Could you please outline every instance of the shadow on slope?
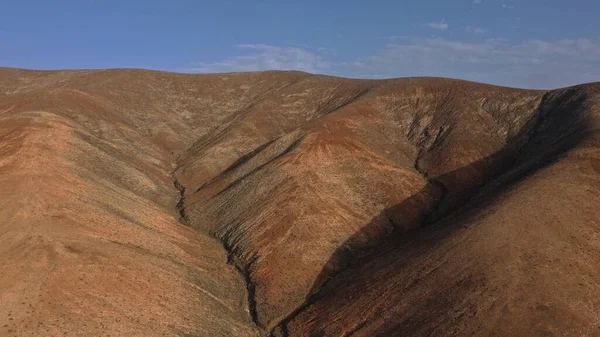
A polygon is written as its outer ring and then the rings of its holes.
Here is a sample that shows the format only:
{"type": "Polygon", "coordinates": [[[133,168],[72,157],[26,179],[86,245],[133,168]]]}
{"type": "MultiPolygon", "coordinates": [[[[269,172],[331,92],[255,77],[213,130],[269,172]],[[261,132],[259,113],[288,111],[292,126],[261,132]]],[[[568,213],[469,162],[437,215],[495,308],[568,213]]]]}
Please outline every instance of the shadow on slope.
{"type": "MultiPolygon", "coordinates": [[[[385,239],[386,246],[405,245],[402,251],[409,256],[402,257],[404,265],[421,255],[440,241],[462,227],[460,223],[444,226],[442,220],[455,217],[469,210],[482,209],[493,204],[496,195],[538,170],[557,161],[571,149],[587,139],[591,132],[591,117],[586,111],[587,95],[584,87],[580,86],[550,92],[545,95],[536,114],[522,129],[517,135],[508,141],[506,146],[496,153],[470,165],[431,179],[421,191],[396,206],[386,209],[340,246],[334,253],[314,282],[304,304],[298,308],[273,331],[274,335],[289,336],[288,325],[302,312],[325,297],[333,298],[341,284],[333,281],[337,275],[356,263],[367,267],[369,274],[357,278],[365,282],[374,282],[369,278],[378,262],[372,258],[381,254],[379,242],[370,242],[369,239],[374,231],[380,230],[382,221],[389,221],[393,225],[396,219],[401,219],[403,214],[415,212],[415,200],[422,200],[424,194],[430,194],[431,189],[441,189],[444,193],[431,209],[420,210],[420,221],[417,228],[406,232],[396,231],[385,239]],[[458,191],[447,190],[444,183],[473,172],[482,172],[489,178],[486,182],[477,186],[469,186],[458,191]],[[435,232],[434,239],[423,239],[423,232],[435,232]]],[[[304,334],[316,337],[326,335],[325,326],[333,321],[330,315],[318,314],[311,318],[302,328],[304,334]]],[[[416,331],[410,324],[426,324],[426,322],[404,321],[402,322],[388,322],[378,330],[378,335],[389,335],[399,329],[404,334],[416,331]]],[[[447,308],[451,303],[436,303],[432,308],[447,308]]],[[[450,301],[452,297],[442,298],[436,296],[435,301],[450,301]]],[[[332,316],[336,309],[331,308],[328,311],[332,316]]],[[[352,287],[360,292],[360,284],[352,287]]],[[[353,330],[358,331],[367,321],[353,330]]],[[[444,310],[439,310],[439,315],[444,315],[444,310]]]]}

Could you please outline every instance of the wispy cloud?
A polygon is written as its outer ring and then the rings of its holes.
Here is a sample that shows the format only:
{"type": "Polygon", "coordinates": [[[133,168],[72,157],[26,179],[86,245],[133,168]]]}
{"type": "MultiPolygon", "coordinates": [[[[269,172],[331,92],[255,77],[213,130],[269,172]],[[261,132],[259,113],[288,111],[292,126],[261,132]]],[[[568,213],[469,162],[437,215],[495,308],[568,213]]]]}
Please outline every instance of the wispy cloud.
{"type": "Polygon", "coordinates": [[[477,35],[481,35],[485,34],[485,30],[481,28],[477,27],[467,26],[465,30],[466,30],[466,32],[477,35]]]}
{"type": "Polygon", "coordinates": [[[371,74],[387,74],[393,76],[414,76],[418,75],[458,77],[501,84],[516,86],[547,88],[600,80],[600,40],[578,39],[570,39],[551,41],[533,40],[517,43],[511,43],[502,39],[487,39],[480,42],[470,42],[450,40],[439,38],[419,39],[400,44],[390,44],[372,56],[359,60],[361,67],[354,70],[358,73],[364,74],[366,78],[371,74]]]}
{"type": "MultiPolygon", "coordinates": [[[[478,39],[474,41],[464,41],[439,38],[398,39],[366,57],[355,59],[341,59],[340,54],[328,54],[326,50],[292,47],[285,47],[257,44],[246,44],[237,46],[241,55],[210,63],[198,62],[188,71],[205,72],[254,71],[271,69],[280,70],[302,70],[307,72],[333,74],[354,77],[372,78],[408,76],[439,76],[460,78],[510,86],[534,88],[553,88],[600,80],[600,40],[586,39],[540,40],[529,40],[521,42],[513,42],[503,39],[478,39]]],[[[470,28],[475,33],[476,28],[470,28]]]]}
{"type": "Polygon", "coordinates": [[[195,62],[190,70],[196,72],[236,72],[249,71],[272,70],[299,70],[309,72],[321,72],[329,68],[329,64],[325,61],[321,55],[303,48],[293,47],[284,47],[261,44],[240,44],[237,47],[241,54],[227,59],[215,62],[195,62]]]}
{"type": "Polygon", "coordinates": [[[477,5],[482,3],[482,0],[473,0],[473,4],[477,5]]]}
{"type": "Polygon", "coordinates": [[[448,29],[449,27],[448,23],[443,19],[439,22],[428,23],[427,26],[433,29],[441,30],[443,31],[448,29]]]}

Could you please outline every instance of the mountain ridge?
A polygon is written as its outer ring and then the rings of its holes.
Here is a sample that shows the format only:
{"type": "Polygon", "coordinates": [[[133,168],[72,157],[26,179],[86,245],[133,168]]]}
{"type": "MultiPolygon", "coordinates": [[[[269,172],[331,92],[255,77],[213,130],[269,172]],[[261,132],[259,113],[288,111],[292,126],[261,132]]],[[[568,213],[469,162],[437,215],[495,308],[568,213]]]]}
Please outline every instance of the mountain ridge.
{"type": "MultiPolygon", "coordinates": [[[[406,315],[360,322],[361,314],[351,308],[355,304],[372,303],[388,316],[401,310],[397,304],[385,302],[374,288],[349,303],[344,292],[363,282],[382,285],[416,275],[408,261],[396,274],[390,268],[396,264],[377,250],[382,249],[404,262],[408,256],[439,254],[437,250],[395,248],[395,242],[421,242],[420,235],[433,235],[458,226],[447,217],[473,200],[512,200],[501,192],[493,199],[485,189],[495,184],[512,191],[521,187],[508,181],[537,182],[551,196],[548,202],[556,199],[555,191],[537,178],[555,167],[568,167],[588,176],[587,181],[565,176],[574,186],[595,186],[596,180],[586,163],[596,159],[600,84],[595,83],[554,90],[522,90],[441,78],[411,78],[380,80],[356,80],[297,72],[274,72],[189,75],[141,70],[34,71],[0,68],[0,170],[6,193],[1,195],[4,260],[37,266],[25,272],[9,261],[2,266],[6,273],[0,280],[0,317],[13,317],[4,328],[34,334],[73,332],[124,334],[176,333],[190,335],[395,335],[466,334],[502,331],[509,335],[583,330],[534,317],[536,310],[523,311],[531,320],[512,330],[505,324],[476,325],[444,315],[434,318],[423,308],[404,307],[406,315]],[[386,273],[388,278],[368,278],[358,266],[365,263],[385,266],[372,274],[386,273]],[[137,314],[144,308],[154,308],[142,324],[137,314]],[[16,278],[31,280],[44,276],[49,280],[15,283],[16,278]],[[89,326],[82,326],[75,317],[89,317],[89,326]],[[409,313],[421,328],[403,318],[409,313]],[[330,311],[341,305],[343,317],[330,311]],[[141,290],[148,300],[132,295],[141,290]],[[160,274],[158,285],[148,278],[160,274]],[[21,301],[37,309],[21,308],[21,301]]],[[[494,293],[500,304],[515,305],[493,286],[506,281],[474,258],[468,278],[482,278],[483,286],[460,288],[469,298],[467,309],[489,300],[468,292],[494,293]]],[[[598,200],[590,189],[586,198],[572,193],[585,209],[580,218],[590,217],[598,200]]],[[[545,306],[582,322],[583,311],[559,304],[545,306]]],[[[439,301],[438,296],[420,288],[404,294],[421,301],[439,301]]],[[[456,266],[451,264],[421,278],[429,285],[456,266]]],[[[480,252],[481,246],[470,244],[452,251],[458,256],[480,252]]],[[[455,302],[446,301],[435,310],[465,310],[455,302]]],[[[496,312],[488,308],[475,312],[477,323],[496,312]]],[[[475,234],[488,241],[489,224],[475,234]]],[[[578,229],[596,234],[594,222],[578,229]]],[[[537,259],[543,253],[534,250],[529,259],[537,259]]],[[[512,260],[503,262],[509,269],[518,264],[512,260]]],[[[517,252],[527,253],[524,245],[515,245],[517,252]]],[[[530,301],[548,299],[542,293],[530,301]]],[[[587,283],[588,293],[599,289],[587,283]]],[[[480,259],[495,258],[491,251],[480,259]]],[[[486,211],[472,206],[469,212],[486,211]]],[[[446,275],[442,285],[453,280],[446,275]]]]}

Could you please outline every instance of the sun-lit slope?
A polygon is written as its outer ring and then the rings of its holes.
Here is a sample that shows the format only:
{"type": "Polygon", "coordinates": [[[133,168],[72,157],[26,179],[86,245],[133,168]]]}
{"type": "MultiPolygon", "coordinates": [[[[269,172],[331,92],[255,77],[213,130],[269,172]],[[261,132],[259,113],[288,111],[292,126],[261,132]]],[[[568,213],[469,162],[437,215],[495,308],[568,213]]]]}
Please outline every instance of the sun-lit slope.
{"type": "Polygon", "coordinates": [[[158,201],[169,196],[169,180],[160,165],[130,158],[125,153],[77,128],[75,123],[49,112],[30,111],[18,114],[4,114],[1,119],[2,157],[0,208],[2,223],[1,239],[0,312],[7,331],[45,336],[74,332],[84,335],[114,334],[139,335],[204,332],[216,335],[249,335],[253,333],[244,310],[246,297],[242,281],[233,269],[227,267],[220,244],[181,225],[165,203],[158,201]]]}

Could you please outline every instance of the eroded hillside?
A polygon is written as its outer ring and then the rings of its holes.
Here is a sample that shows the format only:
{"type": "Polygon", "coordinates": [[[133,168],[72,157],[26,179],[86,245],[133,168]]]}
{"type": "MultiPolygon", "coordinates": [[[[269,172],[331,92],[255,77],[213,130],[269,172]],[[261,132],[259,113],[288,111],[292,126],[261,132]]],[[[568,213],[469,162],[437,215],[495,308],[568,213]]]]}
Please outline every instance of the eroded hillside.
{"type": "Polygon", "coordinates": [[[511,89],[449,79],[420,78],[372,81],[343,79],[295,72],[191,75],[135,70],[62,71],[42,72],[0,68],[0,266],[0,335],[104,335],[281,336],[600,335],[600,246],[599,143],[600,85],[592,84],[548,92],[511,89]]]}

